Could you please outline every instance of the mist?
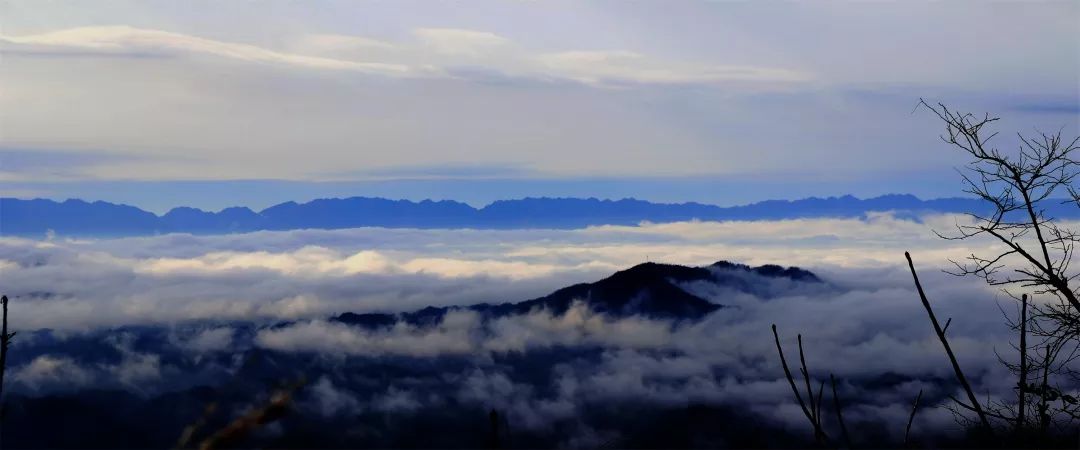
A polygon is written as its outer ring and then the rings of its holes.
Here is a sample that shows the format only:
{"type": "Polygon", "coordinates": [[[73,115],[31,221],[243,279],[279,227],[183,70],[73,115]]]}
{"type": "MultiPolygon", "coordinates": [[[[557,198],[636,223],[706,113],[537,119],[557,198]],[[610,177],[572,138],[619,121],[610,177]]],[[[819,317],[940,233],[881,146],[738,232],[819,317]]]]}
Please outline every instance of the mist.
{"type": "MultiPolygon", "coordinates": [[[[148,399],[244,379],[257,367],[261,379],[301,376],[309,381],[296,402],[301,417],[323,417],[329,425],[367,414],[416,419],[434,411],[472,411],[499,410],[521,439],[553,445],[586,446],[634,438],[615,418],[639,407],[667,411],[698,406],[739,413],[796,439],[807,438],[808,429],[780,369],[770,329],[776,323],[788,352],[794,352],[795,334],[802,334],[812,378],[838,377],[848,419],[864,439],[899,439],[913,398],[921,389],[928,406],[913,425],[921,439],[949,439],[964,430],[940,403],[959,392],[902,261],[902,251],[911,250],[940,317],[954,318],[949,337],[978,391],[993,398],[1012,395],[1010,376],[994,355],[1011,358],[1013,335],[1002,316],[1016,307],[1010,298],[976,280],[944,274],[948,259],[991,247],[946,246],[931,232],[966,219],[956,216],[927,216],[912,221],[878,213],[866,219],[819,219],[743,222],[695,222],[594,227],[580,230],[517,230],[505,231],[370,229],[270,232],[215,236],[170,235],[124,239],[78,240],[55,236],[48,240],[0,239],[0,281],[13,296],[11,320],[21,337],[10,358],[10,392],[30,398],[110,389],[148,399]],[[718,260],[800,266],[819,275],[821,283],[755,278],[749,291],[707,282],[683,283],[681,289],[724,307],[697,321],[597,314],[581,301],[562,314],[544,310],[490,319],[467,309],[452,309],[435,323],[366,328],[333,320],[342,312],[407,312],[427,307],[524,301],[574,283],[593,281],[646,260],[702,266],[718,260]]],[[[402,424],[377,426],[384,437],[400,435],[402,424]]]]}

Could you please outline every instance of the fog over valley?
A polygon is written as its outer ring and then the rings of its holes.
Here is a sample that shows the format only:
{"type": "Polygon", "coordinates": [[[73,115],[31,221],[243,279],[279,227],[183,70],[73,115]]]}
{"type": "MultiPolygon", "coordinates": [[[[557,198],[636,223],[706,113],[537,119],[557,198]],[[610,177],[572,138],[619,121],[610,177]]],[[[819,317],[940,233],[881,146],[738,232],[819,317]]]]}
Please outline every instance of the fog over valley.
{"type": "MultiPolygon", "coordinates": [[[[510,429],[522,439],[554,445],[598,445],[611,439],[634,444],[672,438],[667,431],[629,428],[612,420],[636,408],[659,411],[656,419],[701,407],[705,416],[732,414],[776,431],[776,446],[805,437],[805,426],[775,356],[770,327],[775,322],[786,345],[802,332],[811,371],[836,374],[848,403],[848,417],[867,436],[896,438],[916,392],[940,401],[955,393],[949,370],[903,264],[903,250],[915,254],[942,317],[959,316],[950,329],[951,340],[981,391],[994,396],[1009,395],[1009,379],[989,348],[1008,355],[1013,334],[1002,322],[1003,295],[974,279],[961,279],[933,270],[947,265],[946,258],[992,247],[943,246],[932,232],[968,219],[961,216],[927,216],[915,221],[878,213],[866,219],[810,219],[745,222],[691,222],[593,227],[575,230],[507,230],[503,231],[387,229],[310,230],[206,236],[180,234],[120,239],[0,239],[0,280],[12,298],[11,319],[19,328],[19,349],[10,356],[9,388],[15,421],[33,418],[35,399],[44,395],[81,396],[96,391],[137,405],[167,396],[195,396],[208,385],[227,404],[231,383],[274,383],[276,378],[305,377],[310,386],[298,393],[297,406],[304,421],[280,426],[321,427],[337,424],[362,435],[327,435],[320,445],[397,445],[408,441],[406,429],[436,411],[471,411],[482,426],[486,409],[503,410],[510,429]],[[596,296],[577,298],[563,311],[543,306],[505,314],[457,307],[429,318],[404,316],[377,324],[346,320],[344,313],[410,313],[431,306],[515,303],[544,296],[565,286],[600,280],[645,261],[705,267],[714,274],[685,282],[660,274],[684,292],[720,307],[699,317],[661,317],[643,310],[597,311],[596,296]],[[748,268],[765,264],[795,265],[816,275],[808,279],[748,268]],[[381,423],[351,420],[379,414],[381,423]],[[720,259],[749,265],[711,265],[720,259]]],[[[948,410],[929,406],[916,420],[918,433],[928,439],[956,438],[961,431],[948,410]]],[[[747,444],[768,444],[770,439],[734,433],[747,444]]],[[[130,442],[152,444],[165,437],[148,434],[130,442]]],[[[147,413],[141,421],[180,420],[147,413]]],[[[196,420],[200,411],[193,403],[186,420],[196,420]]],[[[468,446],[468,435],[452,442],[468,446]]]]}

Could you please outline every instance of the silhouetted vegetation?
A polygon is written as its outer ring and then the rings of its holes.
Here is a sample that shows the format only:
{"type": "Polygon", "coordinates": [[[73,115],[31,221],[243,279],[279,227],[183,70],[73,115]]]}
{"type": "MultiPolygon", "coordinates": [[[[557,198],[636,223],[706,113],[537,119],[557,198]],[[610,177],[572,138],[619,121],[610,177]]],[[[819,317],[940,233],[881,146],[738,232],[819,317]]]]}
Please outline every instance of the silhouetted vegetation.
{"type": "MultiPolygon", "coordinates": [[[[816,395],[814,394],[812,378],[807,367],[803,342],[801,334],[797,335],[801,376],[806,390],[805,394],[801,392],[788,364],[776,325],[772,324],[772,329],[776,349],[786,378],[793,392],[793,395],[811,426],[816,443],[820,446],[848,448],[855,448],[844,417],[842,403],[837,386],[837,380],[834,374],[829,374],[829,380],[833,402],[833,411],[836,417],[836,426],[839,430],[840,442],[835,442],[826,431],[823,422],[823,411],[822,407],[825,381],[821,381],[816,395]]],[[[908,420],[903,445],[908,447],[911,428],[922,394],[921,390],[914,401],[908,420]]],[[[878,441],[875,446],[884,447],[884,443],[878,441]]]]}
{"type": "Polygon", "coordinates": [[[2,325],[0,325],[0,402],[2,398],[6,368],[7,356],[10,344],[16,333],[14,332],[8,332],[8,308],[9,298],[5,295],[0,297],[0,308],[2,308],[2,325]]]}
{"type": "MultiPolygon", "coordinates": [[[[1080,138],[1065,141],[1060,132],[1051,134],[1040,132],[1033,138],[1018,134],[1019,149],[1009,154],[989,144],[997,134],[986,129],[998,118],[955,112],[942,104],[932,105],[921,99],[919,106],[929,109],[945,123],[943,141],[965,152],[971,159],[963,178],[967,192],[990,206],[987,213],[968,213],[968,221],[957,224],[953,234],[937,234],[948,241],[987,238],[1003,247],[1003,251],[989,255],[970,255],[963,261],[953,261],[952,275],[979,277],[1017,302],[1016,316],[1006,313],[1006,324],[1018,333],[1017,362],[998,356],[998,360],[1017,376],[1015,400],[987,398],[981,402],[946,335],[953,318],[940,323],[922,285],[910,254],[904,252],[913,281],[934,332],[941,343],[965,400],[950,396],[947,405],[961,424],[971,427],[968,444],[1034,447],[1074,446],[1078,435],[1077,421],[1080,417],[1080,403],[1069,387],[1080,383],[1080,373],[1069,366],[1080,354],[1080,296],[1071,284],[1080,274],[1069,270],[1080,235],[1063,224],[1047,211],[1060,211],[1062,203],[1080,207],[1080,187],[1075,185],[1080,166],[1073,156],[1080,138]]],[[[818,444],[832,445],[821,423],[821,388],[815,398],[803,355],[801,334],[798,341],[807,401],[799,391],[787,363],[774,325],[773,330],[781,363],[796,400],[810,422],[818,444]]],[[[912,424],[922,398],[922,390],[914,401],[905,429],[903,446],[910,446],[912,424]]],[[[834,407],[842,434],[847,435],[839,399],[834,386],[834,407]]],[[[845,437],[844,447],[851,447],[851,442],[845,437]]]]}
{"type": "Polygon", "coordinates": [[[1006,315],[1009,324],[1018,334],[1019,360],[1014,362],[998,357],[1017,377],[1015,401],[990,400],[981,408],[972,396],[967,404],[956,402],[963,410],[975,413],[984,427],[991,430],[990,418],[998,420],[997,431],[1012,436],[1016,443],[1047,445],[1053,434],[1075,438],[1080,407],[1074,394],[1063,387],[1080,379],[1070,366],[1080,349],[1080,301],[1072,282],[1079,274],[1070,269],[1079,235],[1047,211],[1065,203],[1080,208],[1080,197],[1076,182],[1080,167],[1074,156],[1080,139],[1065,140],[1060,133],[1037,132],[1033,137],[1017,133],[1018,149],[1014,152],[1002,151],[990,143],[997,134],[986,129],[999,119],[985,114],[981,117],[951,110],[942,104],[933,105],[921,100],[919,105],[933,112],[946,124],[942,140],[968,154],[970,161],[963,175],[967,193],[976,196],[992,207],[988,214],[969,214],[969,222],[957,224],[952,234],[937,234],[948,241],[986,238],[1002,246],[1002,251],[987,255],[970,254],[964,261],[954,261],[953,275],[979,277],[1017,301],[1017,316],[1006,315]]]}
{"type": "MultiPolygon", "coordinates": [[[[7,357],[10,344],[16,334],[15,332],[8,332],[8,309],[9,301],[8,296],[4,295],[0,297],[0,309],[2,309],[2,323],[0,323],[0,433],[2,433],[2,424],[6,412],[3,394],[4,390],[4,384],[7,362],[7,357]]],[[[2,445],[2,434],[0,434],[0,445],[2,445]]]]}

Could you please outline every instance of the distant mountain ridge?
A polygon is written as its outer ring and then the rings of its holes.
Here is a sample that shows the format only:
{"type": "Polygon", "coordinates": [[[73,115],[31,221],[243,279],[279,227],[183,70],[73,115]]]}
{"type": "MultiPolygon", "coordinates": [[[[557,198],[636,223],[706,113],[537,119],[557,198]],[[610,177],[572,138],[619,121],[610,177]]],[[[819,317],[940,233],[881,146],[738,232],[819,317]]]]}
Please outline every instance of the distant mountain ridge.
{"type": "MultiPolygon", "coordinates": [[[[215,234],[266,230],[333,229],[362,227],[511,229],[534,228],[570,229],[596,225],[634,225],[643,221],[668,222],[695,220],[767,220],[818,217],[861,217],[872,211],[896,211],[901,214],[975,212],[986,207],[978,199],[956,198],[922,200],[910,195],[887,195],[865,199],[850,196],[766,201],[740,206],[726,207],[697,203],[664,204],[633,199],[609,200],[570,198],[529,198],[497,201],[481,208],[454,201],[414,201],[363,197],[320,199],[305,203],[285,202],[257,212],[245,207],[231,207],[218,212],[210,212],[188,207],[177,207],[160,216],[131,206],[98,201],[32,199],[0,198],[0,235],[42,235],[50,230],[63,235],[88,236],[132,236],[174,233],[215,234]]],[[[1045,205],[1058,218],[1080,218],[1080,210],[1055,203],[1045,205]]]]}

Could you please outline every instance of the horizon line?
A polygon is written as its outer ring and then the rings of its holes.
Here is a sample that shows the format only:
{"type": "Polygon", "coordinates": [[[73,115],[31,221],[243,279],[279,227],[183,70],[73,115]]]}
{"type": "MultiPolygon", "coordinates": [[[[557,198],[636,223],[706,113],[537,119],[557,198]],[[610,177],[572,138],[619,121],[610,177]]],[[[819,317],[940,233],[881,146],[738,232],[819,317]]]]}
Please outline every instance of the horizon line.
{"type": "Polygon", "coordinates": [[[859,201],[874,200],[891,197],[895,198],[904,197],[923,202],[941,200],[980,200],[976,197],[964,197],[960,196],[924,198],[908,193],[889,193],[880,195],[861,197],[851,194],[823,196],[812,196],[786,199],[778,198],[728,205],[695,201],[675,202],[653,201],[630,197],[615,198],[611,197],[543,196],[528,196],[495,200],[479,206],[463,201],[451,199],[438,199],[428,198],[420,200],[379,196],[369,196],[359,195],[340,197],[319,197],[304,201],[290,200],[279,202],[258,210],[246,205],[234,205],[215,210],[183,205],[174,206],[159,214],[143,207],[128,203],[70,197],[61,200],[57,197],[37,197],[29,198],[14,196],[0,196],[0,200],[35,201],[47,201],[59,204],[70,202],[80,202],[88,204],[102,203],[111,205],[135,208],[162,218],[173,211],[186,209],[215,214],[234,209],[246,209],[258,214],[275,207],[289,204],[306,205],[319,201],[350,200],[362,199],[367,200],[382,200],[414,204],[435,203],[452,203],[466,206],[478,212],[498,203],[534,200],[574,200],[608,202],[612,203],[624,201],[640,202],[655,205],[694,205],[712,207],[723,209],[744,207],[771,202],[786,202],[790,203],[811,200],[834,200],[848,198],[859,201]]]}

